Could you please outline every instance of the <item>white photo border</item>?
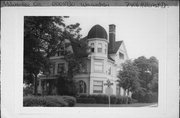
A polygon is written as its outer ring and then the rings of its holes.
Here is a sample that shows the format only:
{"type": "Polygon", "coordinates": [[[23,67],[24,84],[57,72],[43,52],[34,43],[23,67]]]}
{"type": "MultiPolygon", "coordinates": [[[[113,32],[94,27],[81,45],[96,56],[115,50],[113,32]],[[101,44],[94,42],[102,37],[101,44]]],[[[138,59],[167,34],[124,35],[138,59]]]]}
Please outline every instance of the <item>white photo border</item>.
{"type": "MultiPolygon", "coordinates": [[[[88,7],[84,8],[80,7],[60,7],[62,8],[54,7],[32,7],[28,8],[22,7],[15,7],[7,8],[5,7],[1,9],[2,11],[1,23],[2,37],[2,77],[1,81],[2,87],[2,98],[1,106],[2,117],[9,118],[13,117],[16,118],[21,118],[30,117],[37,118],[42,117],[47,118],[49,117],[54,118],[63,117],[67,118],[72,117],[85,117],[89,118],[93,117],[114,118],[125,117],[132,118],[158,118],[162,117],[165,118],[178,117],[179,96],[179,92],[178,83],[179,73],[177,64],[179,59],[177,56],[179,55],[178,40],[178,12],[177,7],[160,8],[167,16],[167,39],[165,39],[164,44],[160,44],[164,50],[163,51],[160,59],[159,60],[159,94],[158,107],[130,107],[102,108],[64,107],[23,107],[23,45],[24,37],[23,39],[24,27],[24,16],[59,16],[60,13],[62,17],[63,16],[73,16],[79,15],[83,17],[89,15],[95,16],[100,14],[102,15],[108,13],[114,12],[118,13],[118,10],[129,9],[125,7],[88,7]]],[[[159,9],[157,8],[143,8],[146,9],[159,9]]],[[[131,9],[136,9],[134,8],[128,8],[131,9]]]]}

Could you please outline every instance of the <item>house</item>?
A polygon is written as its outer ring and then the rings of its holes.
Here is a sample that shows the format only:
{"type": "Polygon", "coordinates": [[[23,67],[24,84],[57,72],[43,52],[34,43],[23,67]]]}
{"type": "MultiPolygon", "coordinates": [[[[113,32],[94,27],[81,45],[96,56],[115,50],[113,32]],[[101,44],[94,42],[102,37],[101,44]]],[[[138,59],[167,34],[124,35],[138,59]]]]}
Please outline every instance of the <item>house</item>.
{"type": "MultiPolygon", "coordinates": [[[[88,33],[88,34],[85,38],[81,39],[81,40],[89,45],[91,53],[85,57],[86,61],[86,67],[83,72],[74,76],[74,80],[75,80],[79,89],[78,92],[80,94],[106,94],[106,90],[107,86],[106,84],[109,80],[112,84],[113,94],[116,95],[127,95],[127,91],[126,93],[122,88],[118,86],[117,80],[117,76],[118,72],[121,68],[121,63],[122,63],[129,58],[128,57],[125,45],[123,41],[116,41],[116,27],[114,24],[110,24],[112,25],[109,25],[109,33],[108,35],[106,31],[102,26],[98,25],[93,26],[88,33]]],[[[40,94],[43,91],[49,91],[48,94],[55,94],[56,92],[56,86],[53,85],[56,81],[56,75],[62,71],[62,69],[66,71],[68,70],[68,63],[64,60],[59,51],[59,53],[54,56],[50,58],[54,65],[51,70],[52,75],[50,76],[41,76],[40,79],[38,89],[40,94]]],[[[75,53],[76,53],[75,48],[72,48],[76,46],[77,45],[72,44],[68,49],[75,53]]],[[[64,41],[71,44],[72,43],[68,40],[64,41]]]]}

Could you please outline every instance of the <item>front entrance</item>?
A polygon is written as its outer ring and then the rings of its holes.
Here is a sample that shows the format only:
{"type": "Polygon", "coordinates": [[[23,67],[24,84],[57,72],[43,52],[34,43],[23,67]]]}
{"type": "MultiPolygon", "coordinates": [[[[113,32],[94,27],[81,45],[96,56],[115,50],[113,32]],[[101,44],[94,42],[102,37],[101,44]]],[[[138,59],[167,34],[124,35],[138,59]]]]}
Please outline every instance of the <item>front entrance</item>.
{"type": "Polygon", "coordinates": [[[57,94],[56,83],[56,79],[48,79],[46,80],[41,80],[42,82],[42,94],[45,95],[56,95],[57,94]]]}

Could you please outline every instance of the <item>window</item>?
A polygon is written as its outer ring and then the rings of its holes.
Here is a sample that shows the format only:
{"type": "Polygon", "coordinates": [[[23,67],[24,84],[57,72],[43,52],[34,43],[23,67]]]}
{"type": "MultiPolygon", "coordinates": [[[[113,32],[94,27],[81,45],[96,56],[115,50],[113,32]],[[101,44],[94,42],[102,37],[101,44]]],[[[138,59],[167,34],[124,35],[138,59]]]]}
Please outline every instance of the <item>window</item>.
{"type": "Polygon", "coordinates": [[[103,72],[103,63],[101,62],[95,61],[94,64],[94,71],[97,72],[103,72]]]}
{"type": "Polygon", "coordinates": [[[105,55],[107,52],[107,45],[105,43],[105,55]]]}
{"type": "Polygon", "coordinates": [[[65,64],[64,63],[60,63],[59,62],[58,67],[57,73],[61,73],[65,71],[65,64]]]}
{"type": "Polygon", "coordinates": [[[102,43],[98,43],[98,52],[101,53],[102,53],[102,43]]]}
{"type": "Polygon", "coordinates": [[[54,62],[51,66],[50,71],[51,74],[55,74],[55,64],[54,62]]]}
{"type": "Polygon", "coordinates": [[[65,44],[63,43],[59,49],[57,53],[58,56],[61,56],[65,54],[65,44]]]}
{"type": "Polygon", "coordinates": [[[79,87],[79,93],[86,93],[86,83],[84,81],[80,80],[78,83],[79,87]]]}
{"type": "Polygon", "coordinates": [[[119,53],[119,57],[120,59],[124,59],[124,54],[120,52],[119,53]]]}
{"type": "Polygon", "coordinates": [[[116,88],[116,95],[120,95],[120,91],[121,93],[119,85],[117,83],[116,88]]]}
{"type": "Polygon", "coordinates": [[[108,72],[109,75],[111,75],[111,67],[109,67],[108,72]]]}
{"type": "Polygon", "coordinates": [[[52,63],[50,67],[50,74],[55,74],[55,63],[52,63]]]}
{"type": "Polygon", "coordinates": [[[93,93],[103,93],[103,81],[98,81],[94,80],[93,83],[93,93]]]}
{"type": "Polygon", "coordinates": [[[91,52],[94,52],[94,43],[91,43],[91,52]]]}

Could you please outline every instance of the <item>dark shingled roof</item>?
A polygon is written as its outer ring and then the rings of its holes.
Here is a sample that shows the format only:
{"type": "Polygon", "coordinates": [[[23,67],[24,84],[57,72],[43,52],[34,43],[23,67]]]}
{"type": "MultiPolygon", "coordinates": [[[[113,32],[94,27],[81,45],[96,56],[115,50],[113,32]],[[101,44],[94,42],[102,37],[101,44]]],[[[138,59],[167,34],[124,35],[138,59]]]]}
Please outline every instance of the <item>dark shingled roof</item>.
{"type": "Polygon", "coordinates": [[[89,32],[87,37],[88,39],[91,38],[103,38],[107,39],[107,33],[105,29],[103,27],[99,25],[94,25],[96,26],[93,26],[89,32]]]}
{"type": "Polygon", "coordinates": [[[116,41],[115,44],[114,48],[109,46],[108,47],[108,54],[112,54],[117,52],[123,41],[116,41]]]}
{"type": "Polygon", "coordinates": [[[115,60],[111,58],[109,54],[108,55],[108,59],[111,59],[109,60],[113,61],[115,60]]]}

